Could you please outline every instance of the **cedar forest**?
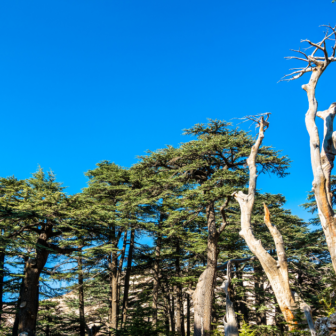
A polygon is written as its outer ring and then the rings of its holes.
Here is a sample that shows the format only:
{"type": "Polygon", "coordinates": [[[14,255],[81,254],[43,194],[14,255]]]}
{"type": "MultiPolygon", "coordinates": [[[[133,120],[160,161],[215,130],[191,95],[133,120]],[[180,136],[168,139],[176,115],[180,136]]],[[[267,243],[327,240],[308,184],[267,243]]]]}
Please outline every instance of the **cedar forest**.
{"type": "Polygon", "coordinates": [[[280,194],[261,193],[257,188],[257,179],[262,179],[265,172],[285,179],[291,159],[281,155],[280,150],[261,144],[272,128],[272,117],[270,113],[246,116],[243,121],[256,127],[257,132],[247,132],[224,120],[211,120],[206,124],[197,124],[183,132],[194,139],[177,147],[169,146],[140,157],[138,162],[129,169],[109,161],[99,162],[96,168],[87,172],[88,184],[81,193],[69,195],[51,172],[46,172],[41,168],[28,179],[22,180],[13,177],[0,178],[0,216],[1,234],[0,267],[0,335],[81,335],[179,335],[183,336],[238,335],[317,335],[315,320],[335,314],[336,288],[336,217],[332,208],[336,201],[336,177],[332,175],[336,146],[333,122],[336,112],[336,102],[324,111],[318,111],[315,89],[321,76],[336,59],[336,27],[324,26],[325,34],[320,42],[302,41],[310,47],[309,52],[296,49],[296,56],[288,57],[304,65],[284,77],[284,81],[306,76],[308,84],[301,86],[306,92],[309,106],[304,121],[311,141],[301,146],[309,146],[314,179],[304,207],[316,216],[308,224],[284,207],[285,197],[280,194]],[[324,125],[323,139],[319,138],[315,117],[322,118],[324,125]],[[151,237],[151,244],[143,244],[143,237],[151,237]]]}

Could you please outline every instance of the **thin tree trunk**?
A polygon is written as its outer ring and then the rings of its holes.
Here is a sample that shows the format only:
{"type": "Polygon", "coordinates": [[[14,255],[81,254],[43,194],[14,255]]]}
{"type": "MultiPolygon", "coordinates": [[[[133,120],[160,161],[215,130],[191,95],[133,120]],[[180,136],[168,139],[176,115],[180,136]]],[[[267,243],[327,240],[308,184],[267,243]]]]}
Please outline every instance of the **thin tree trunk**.
{"type": "Polygon", "coordinates": [[[119,265],[117,271],[117,299],[116,308],[117,312],[116,314],[117,321],[116,323],[118,329],[119,314],[119,312],[120,306],[119,308],[120,297],[121,279],[121,275],[123,267],[125,255],[126,248],[127,242],[127,231],[124,232],[123,246],[121,252],[121,254],[119,260],[119,265]]]}
{"type": "Polygon", "coordinates": [[[112,326],[112,306],[113,298],[112,283],[113,285],[112,278],[113,278],[112,271],[112,253],[110,253],[109,256],[109,262],[108,266],[109,270],[109,305],[108,314],[109,336],[113,335],[112,334],[110,329],[112,326]]]}
{"type": "Polygon", "coordinates": [[[83,285],[84,281],[83,276],[83,262],[81,252],[78,258],[78,275],[79,295],[79,308],[80,328],[80,336],[85,336],[85,320],[84,301],[84,290],[83,285]]]}
{"type": "Polygon", "coordinates": [[[127,314],[128,303],[129,289],[129,285],[131,272],[133,256],[134,243],[135,235],[135,230],[133,229],[132,228],[131,233],[130,241],[127,260],[127,265],[124,283],[124,294],[122,310],[122,326],[124,327],[126,322],[127,314]]]}
{"type": "Polygon", "coordinates": [[[314,324],[313,320],[310,306],[302,299],[298,293],[294,293],[294,297],[296,298],[299,303],[300,308],[304,314],[307,321],[308,327],[312,336],[316,336],[317,335],[314,324]]]}
{"type": "Polygon", "coordinates": [[[166,294],[165,291],[164,287],[161,283],[161,288],[162,290],[164,303],[165,319],[165,328],[168,336],[170,329],[170,307],[169,298],[169,294],[166,294]]]}
{"type": "Polygon", "coordinates": [[[208,234],[207,259],[207,267],[208,271],[204,283],[205,287],[204,308],[204,317],[203,328],[205,336],[210,336],[212,317],[212,307],[214,291],[214,287],[216,276],[217,258],[218,254],[217,247],[218,237],[218,233],[216,229],[215,212],[213,202],[207,208],[208,234]]]}
{"type": "Polygon", "coordinates": [[[117,299],[118,289],[117,268],[117,252],[112,252],[111,273],[110,283],[111,291],[111,319],[110,323],[112,328],[117,330],[117,299]]]}
{"type": "Polygon", "coordinates": [[[174,297],[172,293],[169,293],[168,295],[169,301],[167,302],[169,302],[170,320],[170,331],[175,332],[175,319],[174,302],[174,297]]]}
{"type": "Polygon", "coordinates": [[[186,336],[190,336],[191,335],[190,324],[190,296],[191,295],[187,294],[187,315],[186,336]]]}
{"type": "MultiPolygon", "coordinates": [[[[182,302],[182,288],[180,283],[175,286],[176,290],[177,299],[176,302],[176,329],[177,333],[183,336],[184,336],[184,325],[183,321],[182,302]]],[[[181,277],[180,260],[180,248],[179,241],[177,238],[176,245],[176,255],[175,260],[176,274],[179,279],[181,277]]]]}
{"type": "Polygon", "coordinates": [[[1,252],[0,255],[0,322],[1,320],[1,313],[3,309],[3,295],[4,277],[4,271],[5,257],[5,253],[1,252]]]}
{"type": "MultiPolygon", "coordinates": [[[[20,288],[20,292],[16,308],[16,313],[15,320],[13,326],[12,332],[12,336],[17,336],[18,334],[19,316],[19,311],[21,303],[22,292],[24,291],[24,279],[23,277],[21,283],[20,288]]],[[[25,275],[25,270],[26,264],[28,260],[28,257],[25,257],[24,262],[24,273],[25,275]]]]}
{"type": "Polygon", "coordinates": [[[224,322],[225,336],[238,336],[238,324],[234,308],[233,302],[232,302],[230,297],[231,293],[232,290],[230,285],[231,279],[231,260],[229,260],[227,264],[227,280],[223,283],[221,287],[223,288],[226,294],[226,314],[224,318],[224,322]]]}
{"type": "MultiPolygon", "coordinates": [[[[116,237],[116,231],[115,226],[112,226],[111,231],[111,240],[110,242],[114,250],[110,253],[109,260],[109,282],[110,280],[109,287],[109,315],[108,313],[109,328],[116,330],[117,328],[117,318],[118,286],[118,279],[117,275],[118,271],[118,259],[117,261],[118,255],[116,249],[117,249],[118,243],[122,233],[120,228],[116,237]]],[[[111,330],[108,334],[111,336],[111,330]]]]}
{"type": "Polygon", "coordinates": [[[152,322],[153,326],[157,326],[158,301],[158,295],[160,283],[159,284],[160,278],[160,263],[161,245],[162,239],[160,230],[162,225],[163,216],[161,213],[160,216],[158,226],[158,231],[157,235],[155,253],[154,268],[153,289],[153,293],[152,312],[153,310],[152,317],[152,322]]]}

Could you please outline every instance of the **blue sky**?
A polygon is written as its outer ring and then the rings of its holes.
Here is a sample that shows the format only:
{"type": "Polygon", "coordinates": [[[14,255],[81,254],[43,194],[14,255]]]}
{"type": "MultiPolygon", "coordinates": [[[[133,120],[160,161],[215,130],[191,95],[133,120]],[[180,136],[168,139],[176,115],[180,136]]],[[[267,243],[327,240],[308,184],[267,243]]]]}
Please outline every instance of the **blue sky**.
{"type": "MultiPolygon", "coordinates": [[[[312,181],[307,133],[303,124],[308,102],[301,86],[308,78],[289,83],[276,83],[296,62],[284,61],[284,56],[291,55],[289,48],[300,48],[300,40],[306,38],[319,41],[322,35],[321,24],[335,24],[336,5],[329,0],[237,1],[178,1],[172,0],[110,1],[29,1],[3,0],[0,4],[0,69],[1,155],[0,176],[14,175],[20,178],[28,178],[40,165],[46,169],[52,169],[71,193],[79,192],[86,184],[85,172],[101,160],[110,160],[127,167],[135,163],[137,155],[142,155],[147,149],[154,150],[169,144],[175,145],[187,139],[181,135],[183,129],[202,122],[208,118],[229,120],[249,114],[272,112],[271,123],[264,143],[283,150],[293,161],[291,175],[281,181],[274,177],[260,176],[257,186],[264,191],[284,194],[288,200],[287,207],[307,220],[310,215],[297,206],[304,202],[312,181]]],[[[323,76],[317,91],[320,109],[325,109],[336,99],[334,82],[336,67],[334,63],[323,76]]]]}

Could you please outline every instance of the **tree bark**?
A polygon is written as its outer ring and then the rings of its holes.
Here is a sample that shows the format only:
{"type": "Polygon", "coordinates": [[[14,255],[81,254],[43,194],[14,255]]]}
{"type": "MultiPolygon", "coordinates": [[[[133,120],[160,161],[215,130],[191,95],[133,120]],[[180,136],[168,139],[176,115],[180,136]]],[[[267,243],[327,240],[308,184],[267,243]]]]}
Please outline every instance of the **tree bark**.
{"type": "Polygon", "coordinates": [[[78,275],[79,295],[79,308],[80,328],[80,336],[85,336],[85,320],[84,301],[84,290],[83,285],[84,281],[83,276],[83,262],[81,252],[78,258],[78,275]]]}
{"type": "Polygon", "coordinates": [[[186,336],[190,336],[191,332],[190,327],[190,298],[189,294],[185,294],[187,295],[187,315],[186,332],[186,336]]]}
{"type": "Polygon", "coordinates": [[[216,228],[214,204],[212,201],[207,207],[206,210],[208,229],[207,258],[207,264],[206,268],[200,277],[193,295],[194,311],[194,336],[210,336],[212,317],[212,307],[214,288],[214,284],[216,275],[217,259],[218,254],[217,247],[218,237],[219,235],[216,228]]]}
{"type": "MultiPolygon", "coordinates": [[[[12,336],[17,336],[18,334],[19,316],[19,312],[21,301],[22,294],[24,290],[24,278],[22,278],[19,295],[18,301],[16,307],[17,312],[16,313],[15,320],[13,326],[12,332],[12,336]]],[[[25,269],[28,259],[28,257],[25,257],[24,262],[24,272],[25,274],[25,269]]]]}
{"type": "Polygon", "coordinates": [[[306,91],[309,105],[308,110],[305,116],[305,122],[310,140],[310,147],[311,163],[314,177],[313,182],[313,190],[314,192],[321,224],[325,235],[334,270],[336,273],[336,219],[332,205],[332,197],[330,187],[330,176],[334,163],[336,152],[336,134],[333,130],[333,122],[336,111],[336,103],[331,104],[328,110],[321,112],[317,112],[318,104],[316,98],[316,86],[321,76],[327,68],[332,62],[336,62],[336,28],[326,24],[327,30],[321,42],[314,43],[309,40],[302,41],[309,44],[312,51],[310,55],[300,50],[295,50],[306,58],[288,57],[290,59],[297,59],[307,63],[304,68],[296,68],[294,72],[285,76],[289,80],[294,80],[302,76],[307,73],[311,73],[309,82],[301,87],[306,91]],[[322,149],[320,152],[320,139],[316,122],[316,115],[324,120],[324,132],[322,149]],[[329,49],[328,42],[333,39],[333,46],[329,49]],[[322,57],[316,55],[318,51],[322,53],[322,57]],[[332,50],[331,54],[328,52],[332,50]]]}
{"type": "Polygon", "coordinates": [[[162,239],[160,230],[161,230],[162,223],[163,217],[161,213],[160,216],[158,226],[158,230],[156,242],[155,253],[154,267],[153,288],[153,293],[152,312],[153,310],[152,317],[152,322],[153,326],[157,326],[158,301],[158,294],[160,283],[159,284],[160,278],[160,261],[161,247],[161,243],[162,239]]]}
{"type": "Polygon", "coordinates": [[[238,336],[238,324],[235,312],[233,303],[230,298],[231,288],[230,289],[231,275],[231,260],[229,260],[227,264],[227,280],[222,284],[222,288],[223,288],[226,294],[226,314],[224,318],[224,324],[225,336],[238,336]]]}
{"type": "Polygon", "coordinates": [[[117,279],[117,252],[113,252],[111,253],[110,274],[110,291],[111,295],[110,300],[110,324],[111,328],[116,329],[117,329],[117,293],[118,295],[117,286],[118,286],[117,279]]]}
{"type": "Polygon", "coordinates": [[[133,255],[134,244],[135,234],[135,230],[133,229],[132,228],[131,233],[130,241],[127,260],[127,265],[124,283],[124,294],[122,310],[122,327],[124,327],[126,322],[128,305],[129,287],[130,278],[132,265],[133,255]]]}
{"type": "Polygon", "coordinates": [[[293,293],[295,298],[296,298],[299,303],[300,308],[303,312],[307,321],[308,327],[312,336],[317,336],[317,334],[315,328],[311,310],[310,306],[302,299],[298,293],[293,293]]]}
{"type": "Polygon", "coordinates": [[[123,246],[121,252],[121,254],[119,260],[119,265],[117,271],[117,291],[116,314],[116,318],[117,320],[116,323],[118,329],[119,311],[120,294],[121,282],[121,275],[123,267],[125,255],[126,248],[127,242],[127,231],[125,231],[124,234],[123,242],[123,246]]]}
{"type": "Polygon", "coordinates": [[[32,259],[30,258],[26,261],[24,274],[23,285],[20,297],[20,305],[18,309],[18,334],[25,332],[28,333],[28,336],[34,336],[35,334],[38,305],[39,276],[47,261],[49,254],[47,240],[52,231],[52,227],[49,227],[40,234],[36,247],[36,259],[32,259]]]}
{"type": "MultiPolygon", "coordinates": [[[[184,330],[183,313],[182,309],[183,305],[182,300],[182,288],[181,284],[177,284],[176,287],[176,294],[177,298],[176,303],[176,330],[178,334],[184,336],[185,334],[184,330]]],[[[180,260],[180,248],[179,241],[177,238],[176,245],[176,255],[175,260],[176,274],[179,279],[181,277],[180,260]]]]}
{"type": "Polygon", "coordinates": [[[170,328],[170,309],[169,296],[170,295],[165,293],[165,289],[163,285],[161,283],[161,288],[163,295],[164,304],[165,320],[165,327],[167,335],[169,334],[170,328]]]}
{"type": "Polygon", "coordinates": [[[227,224],[225,216],[225,208],[230,200],[230,196],[220,209],[223,221],[219,229],[217,231],[216,224],[214,204],[212,201],[206,208],[206,213],[208,230],[207,251],[207,263],[206,268],[199,278],[196,288],[192,296],[194,307],[194,336],[210,336],[211,331],[212,313],[212,307],[214,292],[214,288],[216,280],[216,275],[218,251],[217,244],[218,246],[218,238],[225,228],[227,224]]]}
{"type": "MultiPolygon", "coordinates": [[[[122,232],[120,228],[116,236],[116,231],[115,226],[111,226],[111,240],[110,242],[113,250],[110,254],[109,259],[109,282],[110,280],[109,287],[109,311],[108,315],[109,327],[115,330],[117,329],[117,315],[118,293],[118,254],[116,250],[118,245],[119,240],[122,232]]],[[[111,330],[108,334],[111,336],[111,330]]]]}
{"type": "Polygon", "coordinates": [[[4,277],[4,270],[5,258],[5,254],[6,253],[2,252],[0,254],[0,322],[1,320],[1,313],[3,309],[3,295],[4,277]]]}
{"type": "Polygon", "coordinates": [[[278,303],[290,330],[294,330],[295,326],[294,319],[295,302],[290,289],[288,275],[287,261],[282,236],[275,226],[271,225],[269,211],[266,205],[264,205],[265,215],[265,223],[269,230],[275,242],[278,262],[264,249],[259,240],[257,240],[253,234],[251,223],[251,219],[255,196],[257,176],[256,161],[256,157],[264,136],[264,132],[268,126],[267,120],[262,117],[259,120],[259,133],[255,145],[251,148],[251,153],[247,161],[250,173],[248,194],[247,195],[240,191],[233,195],[240,205],[241,213],[241,228],[240,235],[243,237],[251,251],[259,260],[271,284],[278,303]]]}
{"type": "Polygon", "coordinates": [[[325,69],[324,65],[320,65],[312,74],[309,83],[301,87],[307,92],[309,107],[305,119],[306,126],[310,139],[310,145],[311,161],[314,179],[312,183],[321,223],[326,239],[334,270],[336,271],[336,218],[332,207],[330,183],[330,177],[331,171],[334,165],[334,160],[336,152],[335,146],[336,142],[336,134],[333,130],[333,122],[336,111],[336,103],[331,104],[328,110],[321,112],[317,112],[318,104],[315,95],[316,86],[319,79],[325,69]],[[315,120],[317,116],[324,120],[324,135],[322,147],[322,151],[320,153],[320,140],[315,120]]]}
{"type": "Polygon", "coordinates": [[[175,332],[175,307],[174,298],[174,294],[173,292],[169,294],[170,300],[170,310],[171,326],[171,331],[175,332]]]}

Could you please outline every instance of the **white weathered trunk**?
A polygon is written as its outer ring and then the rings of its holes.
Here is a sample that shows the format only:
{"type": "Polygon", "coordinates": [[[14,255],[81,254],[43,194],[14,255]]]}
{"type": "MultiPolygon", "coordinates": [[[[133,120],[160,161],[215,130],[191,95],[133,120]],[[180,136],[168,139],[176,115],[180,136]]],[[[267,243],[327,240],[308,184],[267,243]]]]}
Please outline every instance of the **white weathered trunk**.
{"type": "Polygon", "coordinates": [[[312,336],[316,336],[317,334],[315,328],[311,310],[310,306],[300,297],[298,293],[294,293],[294,296],[297,301],[298,301],[300,308],[303,312],[307,321],[308,327],[312,336]]]}
{"type": "Polygon", "coordinates": [[[248,194],[247,195],[240,191],[234,195],[240,206],[241,212],[241,228],[240,235],[243,237],[251,251],[259,260],[270,282],[280,308],[291,331],[295,327],[293,326],[295,303],[290,289],[288,277],[287,261],[282,236],[275,226],[271,224],[268,208],[264,204],[265,214],[265,223],[270,231],[275,242],[278,259],[277,261],[265,250],[260,241],[256,239],[253,233],[251,223],[251,219],[255,196],[257,176],[256,157],[264,136],[264,132],[268,126],[267,122],[262,116],[259,120],[259,133],[255,145],[251,148],[251,153],[247,161],[250,173],[248,194]]]}
{"type": "Polygon", "coordinates": [[[313,184],[313,189],[318,209],[318,212],[330,254],[334,270],[336,271],[336,219],[332,205],[332,199],[330,187],[330,177],[331,171],[334,165],[336,136],[333,131],[333,122],[336,111],[336,103],[331,104],[328,110],[321,112],[317,112],[318,104],[315,96],[317,83],[323,73],[331,63],[336,61],[336,27],[326,25],[327,30],[322,41],[315,43],[308,40],[302,40],[309,44],[312,51],[310,55],[301,50],[293,50],[301,55],[298,57],[286,57],[289,59],[295,59],[306,62],[305,66],[301,68],[296,68],[294,72],[285,76],[289,80],[294,80],[302,76],[307,73],[311,73],[309,82],[301,87],[306,91],[309,105],[305,118],[306,127],[310,138],[310,145],[311,163],[314,177],[313,184]],[[316,115],[324,120],[324,137],[321,151],[318,129],[316,125],[316,115]],[[330,49],[327,45],[330,41],[334,41],[330,49]],[[317,52],[321,52],[324,56],[316,56],[317,52]],[[331,49],[331,54],[328,53],[331,49]]]}
{"type": "Polygon", "coordinates": [[[310,145],[311,161],[314,179],[312,184],[318,209],[319,216],[333,264],[334,269],[336,272],[336,220],[332,205],[332,199],[330,187],[330,179],[331,171],[334,165],[334,160],[336,152],[334,144],[335,136],[333,129],[333,122],[336,111],[336,103],[331,104],[328,110],[321,112],[317,112],[318,105],[315,96],[315,91],[318,80],[325,69],[320,67],[312,73],[309,83],[302,87],[307,93],[309,107],[305,118],[306,126],[310,139],[310,145]],[[317,115],[324,120],[324,136],[322,150],[320,148],[320,140],[315,120],[317,115]]]}
{"type": "Polygon", "coordinates": [[[239,335],[238,330],[238,324],[236,316],[234,309],[233,303],[230,298],[230,292],[231,270],[231,260],[229,260],[227,266],[227,280],[223,283],[221,287],[223,288],[226,294],[226,314],[224,318],[224,322],[225,336],[237,336],[239,335]]]}

